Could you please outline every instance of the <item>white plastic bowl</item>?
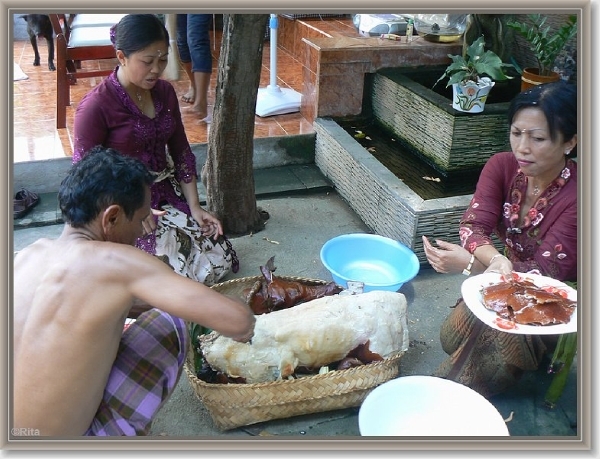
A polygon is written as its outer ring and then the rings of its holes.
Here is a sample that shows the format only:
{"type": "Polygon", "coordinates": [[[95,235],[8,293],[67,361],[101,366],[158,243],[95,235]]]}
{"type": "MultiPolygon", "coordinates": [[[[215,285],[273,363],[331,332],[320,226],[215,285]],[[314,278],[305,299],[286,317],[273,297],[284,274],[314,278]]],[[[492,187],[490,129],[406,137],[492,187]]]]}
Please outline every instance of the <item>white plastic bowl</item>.
{"type": "Polygon", "coordinates": [[[360,436],[433,436],[437,437],[458,436],[509,436],[505,421],[495,407],[484,397],[474,390],[453,381],[431,376],[406,376],[391,380],[377,387],[367,395],[360,408],[358,419],[360,436]]]}
{"type": "Polygon", "coordinates": [[[321,261],[331,274],[335,282],[343,287],[348,288],[347,281],[355,281],[364,283],[363,291],[379,290],[398,291],[403,284],[411,280],[418,274],[420,266],[417,256],[410,248],[393,239],[374,234],[362,233],[339,235],[326,242],[321,249],[320,254],[321,261]]]}

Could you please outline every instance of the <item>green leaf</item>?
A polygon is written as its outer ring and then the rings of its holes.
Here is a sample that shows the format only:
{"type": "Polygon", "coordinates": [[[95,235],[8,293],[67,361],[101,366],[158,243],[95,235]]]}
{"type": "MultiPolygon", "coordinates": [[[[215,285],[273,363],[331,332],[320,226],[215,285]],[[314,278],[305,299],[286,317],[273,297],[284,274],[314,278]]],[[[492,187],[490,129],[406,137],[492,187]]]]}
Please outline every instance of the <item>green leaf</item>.
{"type": "Polygon", "coordinates": [[[483,54],[485,43],[484,38],[485,37],[481,36],[468,47],[466,53],[472,60],[476,60],[477,58],[483,54]]]}
{"type": "Polygon", "coordinates": [[[558,371],[554,373],[552,381],[545,394],[545,402],[547,406],[553,408],[562,394],[568,378],[573,360],[577,350],[577,333],[573,332],[560,335],[551,363],[551,368],[558,367],[558,371]]]}
{"type": "Polygon", "coordinates": [[[500,58],[496,54],[489,50],[485,51],[485,39],[483,35],[469,45],[464,55],[447,55],[451,58],[452,62],[446,69],[444,73],[436,82],[433,86],[434,87],[443,79],[448,78],[447,87],[456,83],[470,81],[478,82],[481,76],[486,75],[495,80],[504,80],[512,78],[504,73],[504,68],[513,67],[511,64],[504,64],[500,58]]]}
{"type": "Polygon", "coordinates": [[[525,39],[530,44],[530,50],[534,55],[537,61],[540,75],[549,75],[553,68],[556,60],[566,45],[577,33],[577,15],[570,15],[566,23],[561,26],[554,34],[551,35],[550,26],[546,25],[547,17],[540,14],[531,14],[527,16],[527,22],[508,21],[507,26],[513,29],[525,39]]]}
{"type": "Polygon", "coordinates": [[[199,336],[201,335],[210,333],[212,331],[210,329],[196,323],[189,323],[188,328],[192,346],[193,357],[194,367],[197,373],[202,367],[203,362],[203,358],[200,351],[199,336]]]}

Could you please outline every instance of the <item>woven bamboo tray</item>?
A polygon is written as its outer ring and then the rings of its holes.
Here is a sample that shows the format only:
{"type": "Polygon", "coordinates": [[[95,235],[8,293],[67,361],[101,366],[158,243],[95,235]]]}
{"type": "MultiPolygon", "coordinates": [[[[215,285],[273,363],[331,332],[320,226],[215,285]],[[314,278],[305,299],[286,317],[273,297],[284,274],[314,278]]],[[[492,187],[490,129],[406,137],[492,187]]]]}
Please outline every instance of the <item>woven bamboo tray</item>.
{"type": "MultiPolygon", "coordinates": [[[[398,376],[400,359],[405,352],[401,351],[382,361],[348,369],[295,379],[253,384],[213,384],[205,382],[196,377],[193,362],[193,350],[189,350],[184,367],[190,383],[197,396],[207,408],[216,427],[225,430],[266,421],[301,415],[359,406],[370,391],[379,385],[398,376]]],[[[243,290],[253,285],[261,276],[236,279],[210,287],[224,294],[243,297],[243,290]]],[[[281,279],[306,282],[316,285],[327,283],[320,280],[280,276],[281,279]]]]}

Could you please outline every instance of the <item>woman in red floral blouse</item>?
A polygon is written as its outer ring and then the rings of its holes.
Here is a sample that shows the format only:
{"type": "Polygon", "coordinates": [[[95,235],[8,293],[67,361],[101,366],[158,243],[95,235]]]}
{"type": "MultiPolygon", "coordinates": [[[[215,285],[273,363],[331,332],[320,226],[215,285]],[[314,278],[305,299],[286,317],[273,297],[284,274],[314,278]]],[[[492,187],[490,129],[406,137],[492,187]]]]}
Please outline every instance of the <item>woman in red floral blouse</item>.
{"type": "MultiPolygon", "coordinates": [[[[436,239],[436,246],[423,236],[424,249],[429,262],[436,271],[444,273],[466,273],[499,272],[508,276],[512,271],[539,274],[563,281],[577,281],[577,163],[571,158],[576,155],[577,133],[577,86],[561,81],[537,86],[516,96],[508,111],[511,151],[499,153],[491,157],[483,168],[474,195],[459,225],[460,245],[436,239]],[[503,251],[499,252],[493,243],[492,235],[502,241],[503,251]]],[[[451,356],[437,370],[436,375],[456,380],[488,396],[501,392],[517,381],[524,370],[536,370],[548,346],[539,336],[518,335],[499,332],[486,326],[473,315],[463,302],[459,302],[441,327],[442,348],[451,356]]]]}

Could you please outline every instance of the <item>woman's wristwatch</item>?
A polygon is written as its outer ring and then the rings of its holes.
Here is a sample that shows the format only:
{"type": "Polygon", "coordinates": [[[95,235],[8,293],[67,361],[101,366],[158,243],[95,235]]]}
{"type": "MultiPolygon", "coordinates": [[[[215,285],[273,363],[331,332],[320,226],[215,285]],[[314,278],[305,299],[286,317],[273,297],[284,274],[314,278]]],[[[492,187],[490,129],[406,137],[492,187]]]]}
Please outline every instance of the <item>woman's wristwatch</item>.
{"type": "Polygon", "coordinates": [[[468,276],[471,274],[471,270],[475,260],[475,255],[471,253],[471,257],[469,262],[467,266],[462,272],[463,275],[468,276]]]}

